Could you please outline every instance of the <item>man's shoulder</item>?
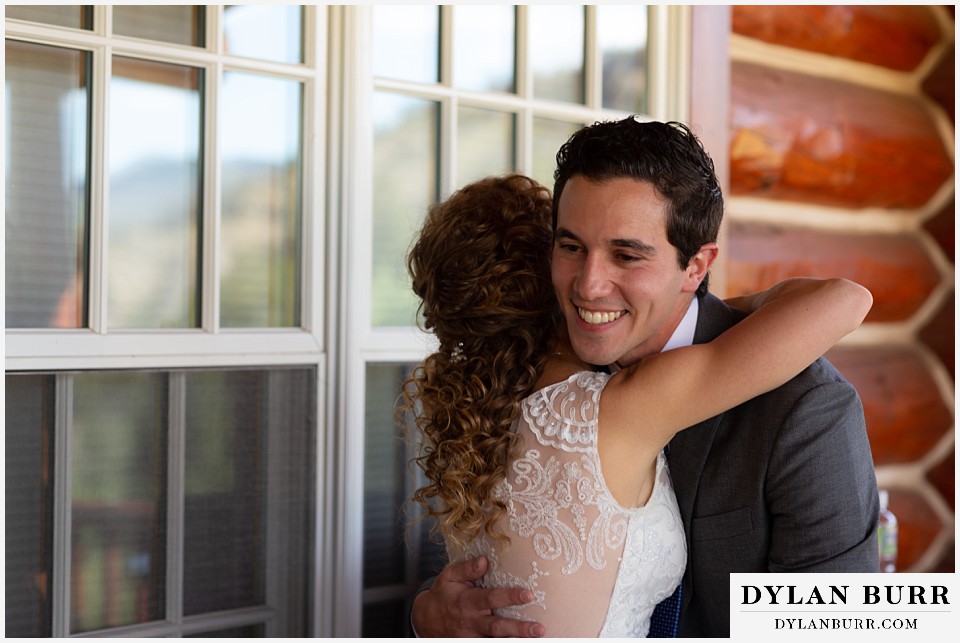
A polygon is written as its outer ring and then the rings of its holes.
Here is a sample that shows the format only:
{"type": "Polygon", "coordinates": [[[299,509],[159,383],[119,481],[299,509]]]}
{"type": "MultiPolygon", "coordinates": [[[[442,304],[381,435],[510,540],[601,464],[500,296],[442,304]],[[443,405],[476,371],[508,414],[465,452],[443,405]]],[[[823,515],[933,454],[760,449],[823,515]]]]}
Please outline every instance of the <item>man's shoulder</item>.
{"type": "Polygon", "coordinates": [[[746,313],[729,306],[723,301],[711,293],[707,293],[699,298],[699,308],[694,339],[694,343],[705,343],[711,341],[726,330],[746,317],[746,313]]]}
{"type": "MultiPolygon", "coordinates": [[[[745,312],[733,308],[712,294],[708,293],[700,299],[699,314],[694,342],[699,343],[709,342],[747,316],[745,312]]],[[[825,357],[821,357],[787,383],[765,395],[778,394],[802,395],[807,390],[827,384],[833,383],[850,386],[841,373],[825,357]]]]}
{"type": "Polygon", "coordinates": [[[847,390],[853,397],[857,395],[855,388],[850,384],[833,364],[826,357],[822,356],[786,383],[775,389],[770,393],[800,397],[814,390],[822,388],[826,391],[830,391],[830,395],[840,395],[847,390]]]}

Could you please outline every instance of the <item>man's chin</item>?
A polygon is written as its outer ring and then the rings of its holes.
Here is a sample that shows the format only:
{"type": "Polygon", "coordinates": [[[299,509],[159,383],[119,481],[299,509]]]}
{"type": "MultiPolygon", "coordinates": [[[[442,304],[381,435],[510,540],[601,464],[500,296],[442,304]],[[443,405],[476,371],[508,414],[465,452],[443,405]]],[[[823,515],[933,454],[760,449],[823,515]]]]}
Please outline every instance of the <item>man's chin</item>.
{"type": "Polygon", "coordinates": [[[598,346],[580,342],[573,341],[572,344],[574,351],[580,359],[590,364],[597,366],[606,366],[617,361],[618,354],[607,347],[598,346]]]}

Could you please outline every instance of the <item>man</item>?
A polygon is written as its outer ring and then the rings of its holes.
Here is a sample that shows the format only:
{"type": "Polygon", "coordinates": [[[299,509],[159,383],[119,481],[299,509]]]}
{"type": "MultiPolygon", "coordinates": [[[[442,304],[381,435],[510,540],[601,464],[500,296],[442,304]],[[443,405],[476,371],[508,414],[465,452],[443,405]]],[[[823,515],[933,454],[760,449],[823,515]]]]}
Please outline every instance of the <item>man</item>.
{"type": "MultiPolygon", "coordinates": [[[[871,572],[879,570],[877,544],[878,494],[859,395],[827,361],[822,358],[782,387],[679,433],[668,447],[670,469],[687,537],[688,561],[681,590],[680,637],[729,636],[729,573],[734,572],[871,572]]],[[[659,351],[711,340],[744,316],[707,292],[708,270],[716,258],[723,202],[711,160],[690,130],[679,123],[643,123],[629,117],[621,121],[598,123],[580,130],[560,149],[555,177],[553,280],[574,351],[588,363],[626,366],[659,351]]],[[[521,588],[488,590],[472,586],[487,568],[485,559],[445,567],[430,588],[416,597],[411,618],[420,636],[543,636],[540,625],[495,617],[491,610],[531,600],[521,588]]]]}

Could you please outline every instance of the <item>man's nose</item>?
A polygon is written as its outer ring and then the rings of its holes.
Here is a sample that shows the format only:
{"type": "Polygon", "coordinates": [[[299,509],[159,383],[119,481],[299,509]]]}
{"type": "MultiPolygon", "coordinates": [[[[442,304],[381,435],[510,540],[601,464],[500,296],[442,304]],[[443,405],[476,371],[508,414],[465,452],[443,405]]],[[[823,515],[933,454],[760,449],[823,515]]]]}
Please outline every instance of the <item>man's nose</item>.
{"type": "Polygon", "coordinates": [[[577,290],[579,296],[585,299],[598,299],[608,295],[611,289],[611,283],[608,268],[602,258],[595,255],[587,255],[578,271],[577,290]]]}

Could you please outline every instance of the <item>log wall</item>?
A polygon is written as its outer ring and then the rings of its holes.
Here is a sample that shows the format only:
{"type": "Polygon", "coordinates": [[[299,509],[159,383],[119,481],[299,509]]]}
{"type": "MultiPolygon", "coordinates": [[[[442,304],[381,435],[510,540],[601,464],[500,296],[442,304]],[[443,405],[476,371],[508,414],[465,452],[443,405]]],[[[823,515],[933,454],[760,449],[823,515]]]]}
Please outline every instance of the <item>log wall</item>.
{"type": "Polygon", "coordinates": [[[955,340],[954,8],[943,6],[782,6],[734,6],[731,12],[729,181],[724,270],[726,293],[735,294],[762,289],[789,275],[845,276],[869,287],[876,301],[865,325],[827,356],[860,391],[880,487],[890,490],[891,508],[901,521],[899,570],[954,572],[955,470],[955,340]]]}

